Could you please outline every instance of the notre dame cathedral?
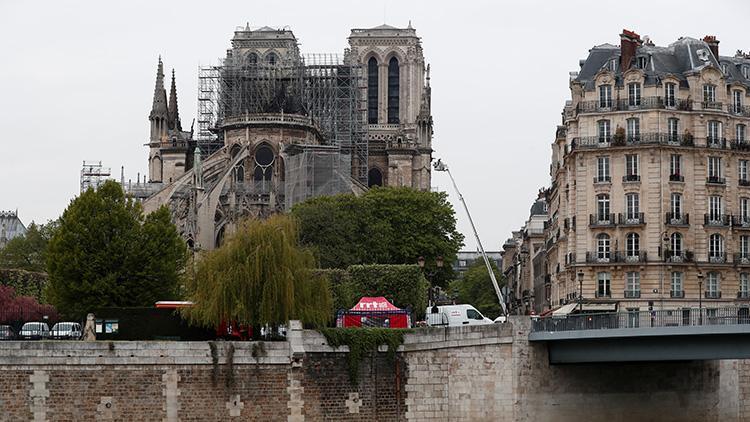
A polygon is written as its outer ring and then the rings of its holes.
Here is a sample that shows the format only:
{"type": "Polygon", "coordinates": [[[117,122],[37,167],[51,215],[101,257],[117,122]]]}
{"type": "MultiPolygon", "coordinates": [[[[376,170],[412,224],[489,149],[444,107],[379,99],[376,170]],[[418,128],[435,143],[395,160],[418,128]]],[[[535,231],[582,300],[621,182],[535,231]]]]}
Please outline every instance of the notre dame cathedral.
{"type": "Polygon", "coordinates": [[[239,219],[247,216],[260,218],[289,208],[299,202],[314,196],[341,193],[360,193],[374,186],[406,186],[423,190],[430,189],[430,175],[432,130],[430,77],[419,38],[410,23],[406,29],[383,25],[369,29],[352,29],[348,47],[341,56],[334,54],[302,55],[293,31],[285,29],[239,27],[235,32],[225,58],[217,65],[200,68],[197,124],[184,131],[179,114],[174,70],[169,97],[165,89],[163,63],[159,58],[150,124],[148,182],[128,187],[129,192],[141,200],[147,213],[165,204],[170,208],[176,225],[190,247],[198,249],[214,249],[239,219]]]}

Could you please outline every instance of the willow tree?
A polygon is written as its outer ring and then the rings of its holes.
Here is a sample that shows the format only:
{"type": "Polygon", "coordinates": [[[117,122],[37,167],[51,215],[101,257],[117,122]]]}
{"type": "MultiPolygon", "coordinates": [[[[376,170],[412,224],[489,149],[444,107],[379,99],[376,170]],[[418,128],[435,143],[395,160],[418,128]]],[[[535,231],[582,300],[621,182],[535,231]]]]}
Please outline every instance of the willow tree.
{"type": "Polygon", "coordinates": [[[221,247],[202,256],[195,265],[195,271],[189,274],[185,283],[187,299],[194,302],[196,306],[184,310],[186,317],[194,323],[205,326],[216,326],[226,321],[235,321],[249,325],[280,324],[292,319],[299,319],[305,323],[320,326],[324,325],[332,318],[332,304],[330,288],[325,278],[315,275],[312,270],[317,266],[312,252],[300,246],[297,222],[287,215],[276,215],[264,220],[247,220],[241,223],[235,232],[229,236],[221,247]]]}

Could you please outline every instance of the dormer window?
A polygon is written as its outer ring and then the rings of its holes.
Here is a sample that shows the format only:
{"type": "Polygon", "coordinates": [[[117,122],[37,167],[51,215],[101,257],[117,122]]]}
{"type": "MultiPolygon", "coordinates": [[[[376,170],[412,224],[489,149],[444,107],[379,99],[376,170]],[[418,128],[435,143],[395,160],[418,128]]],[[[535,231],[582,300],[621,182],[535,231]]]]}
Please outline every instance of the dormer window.
{"type": "Polygon", "coordinates": [[[645,57],[637,57],[636,60],[636,67],[639,69],[645,69],[647,64],[647,58],[645,57]]]}
{"type": "Polygon", "coordinates": [[[750,66],[746,65],[745,65],[743,66],[742,67],[742,71],[741,69],[742,74],[745,79],[750,79],[750,66]]]}
{"type": "Polygon", "coordinates": [[[617,68],[617,59],[611,59],[608,63],[608,69],[613,72],[616,72],[617,68]]]}
{"type": "Polygon", "coordinates": [[[727,75],[728,73],[728,68],[727,64],[723,63],[721,65],[721,70],[724,75],[727,75]]]}

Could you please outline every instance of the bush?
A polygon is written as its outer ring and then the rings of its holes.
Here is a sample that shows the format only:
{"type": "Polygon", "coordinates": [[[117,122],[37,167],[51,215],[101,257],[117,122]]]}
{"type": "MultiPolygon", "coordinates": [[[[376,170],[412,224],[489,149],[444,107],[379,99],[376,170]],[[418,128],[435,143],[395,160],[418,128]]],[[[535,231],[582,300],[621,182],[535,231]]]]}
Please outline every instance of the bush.
{"type": "Polygon", "coordinates": [[[0,269],[0,285],[8,286],[12,287],[17,295],[22,296],[28,296],[33,297],[38,303],[46,303],[44,292],[48,279],[47,273],[34,272],[18,269],[0,269]]]}

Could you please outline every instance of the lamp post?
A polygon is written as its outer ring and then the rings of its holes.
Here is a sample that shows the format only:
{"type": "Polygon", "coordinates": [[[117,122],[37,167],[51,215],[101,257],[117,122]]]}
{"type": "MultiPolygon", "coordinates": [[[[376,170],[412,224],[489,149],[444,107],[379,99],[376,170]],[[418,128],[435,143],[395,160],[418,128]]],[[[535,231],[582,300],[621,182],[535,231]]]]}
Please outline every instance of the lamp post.
{"type": "Polygon", "coordinates": [[[582,300],[583,296],[582,295],[583,291],[582,286],[584,275],[584,273],[581,269],[577,274],[578,279],[579,283],[579,293],[578,298],[579,308],[579,312],[582,312],[582,300]]]}
{"type": "Polygon", "coordinates": [[[436,297],[434,290],[436,289],[433,283],[433,278],[444,264],[443,256],[438,256],[435,261],[436,270],[429,272],[425,270],[426,261],[424,257],[420,256],[417,261],[418,265],[430,284],[430,287],[428,291],[428,306],[432,307],[432,306],[436,304],[435,295],[436,297]]]}
{"type": "Polygon", "coordinates": [[[701,271],[699,270],[697,274],[699,289],[699,325],[702,325],[702,298],[703,294],[702,287],[703,277],[704,277],[701,271]]]}

